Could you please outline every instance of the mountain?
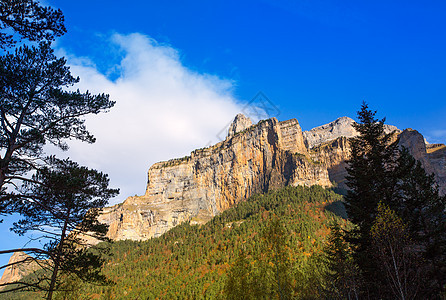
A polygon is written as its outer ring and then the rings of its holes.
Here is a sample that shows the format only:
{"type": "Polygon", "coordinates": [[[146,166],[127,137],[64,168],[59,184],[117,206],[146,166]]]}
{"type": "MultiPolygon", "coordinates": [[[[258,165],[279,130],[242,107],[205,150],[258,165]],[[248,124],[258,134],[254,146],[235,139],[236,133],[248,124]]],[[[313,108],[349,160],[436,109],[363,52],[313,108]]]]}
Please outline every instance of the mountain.
{"type": "Polygon", "coordinates": [[[0,284],[4,283],[13,282],[17,281],[28,274],[40,268],[37,260],[34,259],[30,256],[23,252],[15,252],[10,258],[8,263],[8,267],[6,267],[2,276],[0,280],[0,284]]]}
{"type": "MultiPolygon", "coordinates": [[[[99,220],[110,225],[108,236],[114,240],[145,240],[159,236],[181,223],[202,224],[229,208],[255,194],[265,192],[286,186],[303,186],[319,185],[327,188],[334,185],[345,190],[346,162],[350,154],[348,138],[359,135],[351,125],[355,122],[347,117],[342,117],[328,124],[303,132],[296,118],[280,122],[275,118],[261,121],[254,125],[244,115],[238,114],[230,126],[227,138],[223,141],[212,146],[193,151],[190,156],[157,163],[149,168],[146,192],[143,196],[128,197],[123,203],[105,208],[99,220]]],[[[443,144],[427,145],[422,135],[415,130],[409,129],[402,131],[394,126],[385,125],[386,132],[393,134],[394,140],[398,139],[401,146],[407,147],[415,158],[421,161],[428,173],[434,173],[443,195],[446,191],[446,148],[443,144]]]]}
{"type": "Polygon", "coordinates": [[[126,239],[143,240],[159,236],[180,223],[189,221],[193,224],[204,223],[239,202],[254,194],[285,186],[312,185],[331,186],[326,168],[322,165],[313,162],[304,141],[301,128],[296,119],[280,122],[275,118],[267,119],[249,127],[238,124],[243,118],[239,115],[231,126],[228,137],[223,141],[210,147],[193,151],[190,156],[157,163],[149,168],[146,195],[130,197],[122,203],[105,209],[99,220],[110,225],[108,236],[116,240],[126,239]]]}
{"type": "MultiPolygon", "coordinates": [[[[306,186],[319,185],[325,187],[337,186],[338,189],[345,189],[346,162],[350,154],[348,138],[359,135],[352,126],[354,121],[347,117],[342,117],[328,124],[303,132],[296,119],[279,122],[275,117],[253,125],[250,119],[239,113],[235,118],[229,129],[227,139],[208,148],[194,150],[190,156],[157,163],[150,167],[145,195],[129,197],[124,202],[114,206],[105,208],[99,218],[101,222],[111,225],[107,236],[114,240],[148,240],[154,237],[159,237],[171,229],[183,223],[192,225],[206,223],[214,217],[256,194],[261,194],[288,186],[306,186]]],[[[400,145],[408,148],[412,155],[421,162],[426,171],[434,174],[442,194],[446,194],[446,146],[442,144],[427,144],[420,133],[412,129],[402,131],[395,127],[386,125],[385,130],[393,135],[393,140],[398,140],[400,145]]],[[[17,275],[22,276],[23,272],[11,268],[5,271],[1,282],[9,282],[11,277],[17,275]]],[[[92,245],[98,241],[91,240],[92,245]]],[[[14,255],[11,260],[16,260],[14,255]]]]}
{"type": "MultiPolygon", "coordinates": [[[[323,143],[334,140],[341,137],[346,137],[348,138],[358,136],[359,134],[352,125],[356,122],[352,119],[344,116],[339,118],[334,121],[327,124],[316,127],[308,131],[303,132],[305,143],[308,148],[312,148],[323,143]]],[[[396,132],[398,133],[402,132],[397,127],[390,125],[385,124],[384,129],[386,133],[396,132]]]]}
{"type": "MultiPolygon", "coordinates": [[[[102,273],[115,284],[104,286],[86,283],[75,277],[63,278],[60,292],[56,292],[56,299],[243,299],[226,296],[224,290],[230,276],[235,273],[236,282],[247,282],[236,268],[240,253],[245,253],[245,260],[253,270],[245,270],[252,282],[262,284],[258,289],[264,294],[270,294],[272,299],[278,299],[277,290],[274,294],[274,283],[276,279],[272,261],[277,262],[274,251],[271,246],[275,239],[271,234],[273,233],[284,247],[284,254],[290,259],[279,262],[287,265],[286,274],[291,280],[294,299],[321,299],[321,284],[325,267],[322,253],[330,224],[336,222],[345,228],[349,228],[349,222],[341,217],[346,215],[341,202],[342,196],[318,186],[306,187],[294,187],[289,186],[262,194],[257,194],[218,215],[204,225],[191,225],[185,222],[168,231],[159,238],[139,242],[130,240],[118,241],[111,244],[111,256],[107,256],[107,263],[103,266],[102,273]],[[279,230],[270,232],[278,220],[279,230]]],[[[37,292],[6,293],[8,299],[38,299],[45,296],[44,292],[37,292]]]]}

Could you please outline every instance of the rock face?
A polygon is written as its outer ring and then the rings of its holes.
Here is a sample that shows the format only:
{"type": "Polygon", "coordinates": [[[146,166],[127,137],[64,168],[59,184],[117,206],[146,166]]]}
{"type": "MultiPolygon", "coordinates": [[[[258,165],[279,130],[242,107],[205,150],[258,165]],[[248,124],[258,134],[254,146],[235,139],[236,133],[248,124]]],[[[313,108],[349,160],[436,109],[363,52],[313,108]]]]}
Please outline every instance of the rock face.
{"type": "MultiPolygon", "coordinates": [[[[156,163],[149,169],[146,195],[130,197],[121,204],[106,208],[99,220],[110,225],[108,237],[115,240],[127,239],[144,240],[162,235],[166,231],[183,222],[194,224],[204,223],[216,215],[254,194],[289,185],[314,185],[331,186],[333,182],[340,187],[345,189],[346,161],[350,156],[350,148],[348,138],[359,135],[352,126],[353,119],[343,117],[304,133],[296,119],[280,122],[274,118],[251,125],[251,121],[243,115],[237,115],[230,127],[226,140],[208,148],[195,150],[187,157],[156,163]]],[[[386,125],[385,132],[394,132],[394,139],[399,138],[401,144],[411,149],[413,155],[422,162],[428,172],[433,172],[442,186],[441,191],[445,194],[446,180],[445,168],[446,148],[442,145],[430,145],[426,147],[423,137],[416,131],[407,130],[403,132],[395,127],[386,125]]]]}
{"type": "Polygon", "coordinates": [[[23,277],[31,273],[39,267],[36,261],[32,259],[32,257],[23,252],[15,252],[11,257],[8,263],[10,265],[5,269],[3,274],[0,280],[0,284],[8,283],[18,281],[23,277]]]}
{"type": "Polygon", "coordinates": [[[154,164],[148,172],[148,182],[145,195],[138,197],[130,197],[124,203],[105,209],[99,220],[110,225],[108,236],[116,240],[125,239],[142,240],[159,236],[171,228],[183,222],[202,223],[255,193],[263,192],[288,185],[314,185],[331,186],[327,170],[323,165],[314,163],[311,159],[304,143],[301,127],[296,119],[280,122],[273,118],[247,128],[246,117],[238,115],[231,126],[232,129],[226,140],[208,148],[193,151],[190,156],[180,159],[175,159],[154,164]]]}
{"type": "Polygon", "coordinates": [[[347,186],[345,184],[345,177],[347,174],[346,168],[347,164],[346,162],[350,157],[350,148],[348,138],[344,136],[341,136],[337,138],[320,144],[315,144],[310,151],[310,155],[313,161],[322,165],[326,168],[328,173],[330,182],[335,183],[339,188],[347,189],[347,186]]]}
{"type": "MultiPolygon", "coordinates": [[[[359,134],[352,125],[356,122],[348,117],[341,117],[330,123],[314,128],[309,131],[303,132],[304,140],[307,147],[311,149],[312,148],[323,143],[334,140],[340,137],[346,137],[348,138],[358,136],[359,134]]],[[[385,124],[384,127],[385,132],[388,133],[395,131],[399,133],[402,131],[394,126],[385,124]]]]}
{"type": "Polygon", "coordinates": [[[350,118],[346,117],[341,117],[330,123],[314,128],[309,131],[303,132],[305,143],[308,148],[312,148],[323,143],[334,140],[340,137],[352,137],[358,135],[357,131],[352,127],[354,120],[350,118]]]}
{"type": "Polygon", "coordinates": [[[237,114],[230,126],[228,130],[228,137],[231,137],[240,132],[252,126],[252,122],[249,118],[242,114],[237,114]]]}
{"type": "Polygon", "coordinates": [[[427,174],[434,174],[436,180],[439,185],[439,190],[442,195],[446,194],[446,146],[443,144],[426,144],[423,136],[417,131],[409,128],[403,131],[399,136],[399,144],[407,148],[413,157],[421,162],[421,163],[427,174]]]}
{"type": "MultiPolygon", "coordinates": [[[[314,128],[309,131],[303,132],[304,141],[309,150],[312,160],[326,167],[329,175],[329,180],[341,188],[346,189],[345,180],[347,173],[346,168],[347,164],[346,162],[350,157],[350,148],[348,138],[355,137],[359,135],[359,134],[352,125],[356,122],[348,117],[341,117],[330,123],[314,128]]],[[[394,138],[402,132],[395,126],[384,124],[384,131],[387,133],[394,133],[394,138]]]]}
{"type": "MultiPolygon", "coordinates": [[[[145,240],[162,235],[168,230],[183,222],[194,224],[204,223],[216,215],[254,194],[289,185],[312,185],[317,184],[327,187],[333,183],[345,189],[346,163],[350,156],[350,149],[348,138],[357,136],[358,132],[351,126],[354,121],[346,116],[303,133],[297,119],[280,122],[274,118],[251,125],[251,121],[240,113],[235,118],[229,129],[226,140],[208,148],[193,151],[189,157],[156,163],[148,170],[148,181],[145,195],[130,197],[120,204],[105,208],[99,218],[100,221],[109,225],[108,237],[114,240],[145,240]]],[[[400,145],[408,148],[412,155],[422,163],[427,173],[434,173],[442,194],[446,194],[446,146],[442,144],[427,144],[421,134],[412,129],[400,130],[393,126],[384,125],[387,133],[393,132],[393,140],[398,139],[400,145]]],[[[16,281],[34,270],[36,266],[32,261],[7,267],[1,279],[1,283],[16,281]]],[[[19,262],[29,257],[25,253],[19,252],[12,256],[9,263],[19,262]]],[[[93,245],[98,241],[85,239],[93,245]]]]}

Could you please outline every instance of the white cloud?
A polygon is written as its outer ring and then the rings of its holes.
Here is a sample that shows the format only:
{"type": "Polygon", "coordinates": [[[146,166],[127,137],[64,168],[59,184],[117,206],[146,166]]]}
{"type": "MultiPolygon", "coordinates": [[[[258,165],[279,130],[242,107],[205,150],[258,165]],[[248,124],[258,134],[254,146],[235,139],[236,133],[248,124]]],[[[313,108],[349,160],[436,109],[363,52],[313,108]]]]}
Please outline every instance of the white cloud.
{"type": "Polygon", "coordinates": [[[86,118],[88,129],[96,136],[97,142],[91,145],[75,141],[69,142],[70,150],[63,155],[88,166],[108,173],[111,179],[111,186],[121,188],[121,195],[113,203],[122,202],[127,196],[144,193],[147,179],[147,171],[152,164],[158,161],[188,155],[192,150],[205,146],[210,141],[217,142],[217,135],[242,108],[230,92],[233,86],[231,81],[207,74],[194,72],[182,65],[178,51],[169,46],[159,44],[154,40],[137,33],[129,35],[115,34],[110,41],[111,45],[120,47],[124,55],[119,67],[120,75],[113,81],[100,73],[92,62],[86,59],[67,56],[73,75],[80,76],[81,82],[75,87],[81,90],[89,90],[94,93],[108,93],[116,103],[109,113],[86,118]]]}

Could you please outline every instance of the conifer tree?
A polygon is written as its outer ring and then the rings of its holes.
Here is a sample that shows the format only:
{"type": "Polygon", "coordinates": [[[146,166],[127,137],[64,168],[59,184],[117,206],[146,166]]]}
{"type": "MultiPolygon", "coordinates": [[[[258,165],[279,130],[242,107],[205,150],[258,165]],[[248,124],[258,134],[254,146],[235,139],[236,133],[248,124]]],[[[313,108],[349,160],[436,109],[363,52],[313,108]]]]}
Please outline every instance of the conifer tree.
{"type": "Polygon", "coordinates": [[[17,41],[23,38],[33,41],[40,41],[45,40],[49,41],[54,40],[55,37],[63,35],[66,31],[64,24],[64,17],[60,9],[55,9],[43,6],[37,1],[33,0],[1,0],[0,5],[0,49],[6,49],[15,45],[17,41]]]}
{"type": "Polygon", "coordinates": [[[371,111],[366,103],[364,102],[358,114],[359,123],[354,123],[353,127],[358,131],[360,135],[350,140],[351,150],[351,158],[348,162],[348,168],[347,185],[349,189],[345,198],[347,212],[351,221],[360,227],[360,234],[364,237],[366,237],[375,218],[376,209],[378,202],[382,201],[387,202],[392,199],[396,180],[393,175],[397,147],[396,143],[390,143],[391,138],[391,134],[386,134],[384,130],[384,125],[385,119],[380,120],[375,117],[377,111],[371,111]]]}
{"type": "Polygon", "coordinates": [[[390,143],[391,135],[385,133],[384,128],[385,119],[380,120],[375,117],[376,111],[371,111],[364,101],[358,114],[359,123],[352,125],[359,132],[359,136],[351,139],[351,158],[348,162],[348,168],[347,185],[349,189],[345,198],[345,203],[348,216],[355,226],[349,233],[348,239],[355,248],[354,258],[365,278],[365,289],[367,293],[372,293],[378,289],[376,285],[380,284],[377,279],[377,267],[372,259],[370,234],[370,230],[375,219],[377,206],[380,201],[390,203],[395,191],[396,179],[393,173],[397,150],[397,143],[390,143]]]}
{"type": "Polygon", "coordinates": [[[30,171],[35,170],[46,164],[43,148],[45,144],[51,144],[63,150],[68,150],[67,139],[77,139],[91,143],[96,140],[88,131],[85,126],[83,116],[90,114],[95,114],[106,111],[114,105],[106,94],[94,95],[87,93],[66,91],[66,87],[70,87],[80,80],[72,76],[64,58],[55,58],[54,52],[48,43],[42,43],[37,46],[23,46],[17,49],[14,54],[10,54],[0,57],[0,166],[0,215],[8,213],[12,210],[20,197],[14,189],[26,181],[26,174],[30,171]]]}
{"type": "Polygon", "coordinates": [[[359,299],[360,274],[357,266],[354,261],[352,256],[353,250],[345,238],[345,233],[338,223],[335,223],[330,226],[330,233],[324,251],[327,262],[327,270],[325,276],[326,285],[325,292],[327,298],[336,299],[359,299]]]}
{"type": "Polygon", "coordinates": [[[414,246],[425,261],[422,267],[430,271],[424,275],[430,278],[428,284],[418,285],[424,287],[424,295],[436,297],[440,294],[445,282],[445,250],[446,236],[445,197],[440,196],[433,175],[427,175],[420,162],[416,161],[405,148],[398,146],[398,140],[391,142],[391,135],[384,132],[384,119],[380,120],[375,118],[376,111],[371,111],[364,102],[358,114],[359,123],[353,125],[358,132],[359,136],[351,139],[351,157],[348,168],[347,184],[350,189],[345,197],[347,213],[351,221],[355,224],[355,228],[349,232],[348,239],[355,247],[354,257],[364,277],[365,284],[365,291],[369,297],[383,297],[378,291],[380,286],[385,286],[386,282],[381,273],[383,261],[373,259],[376,251],[372,245],[371,230],[377,219],[379,201],[396,213],[403,223],[408,225],[407,232],[409,238],[415,242],[414,246]]]}
{"type": "Polygon", "coordinates": [[[20,235],[31,232],[46,241],[45,245],[42,249],[26,248],[20,250],[34,254],[43,270],[36,273],[37,281],[15,283],[15,290],[27,288],[48,291],[47,299],[51,299],[54,291],[58,289],[61,280],[60,273],[67,274],[73,274],[84,281],[106,281],[100,273],[102,262],[101,254],[96,254],[87,248],[89,237],[99,240],[107,240],[105,236],[108,226],[97,221],[97,216],[110,198],[118,194],[118,190],[108,188],[109,179],[106,175],[94,170],[79,166],[78,164],[69,160],[59,160],[53,157],[49,163],[50,165],[38,170],[22,188],[22,204],[19,212],[24,218],[14,224],[13,230],[20,235]]]}

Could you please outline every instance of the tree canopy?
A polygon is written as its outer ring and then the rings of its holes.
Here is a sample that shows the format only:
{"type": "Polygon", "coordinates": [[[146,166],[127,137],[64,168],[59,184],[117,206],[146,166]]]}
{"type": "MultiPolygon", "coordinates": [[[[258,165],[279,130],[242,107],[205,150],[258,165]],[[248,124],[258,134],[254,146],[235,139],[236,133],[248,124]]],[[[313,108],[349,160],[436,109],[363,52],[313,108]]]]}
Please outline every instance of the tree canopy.
{"type": "Polygon", "coordinates": [[[364,285],[362,289],[363,293],[373,297],[381,298],[398,289],[394,296],[405,298],[418,293],[428,297],[437,297],[445,285],[445,250],[446,234],[445,197],[439,195],[438,187],[432,175],[427,175],[420,162],[416,161],[405,148],[398,144],[398,139],[392,140],[391,135],[384,132],[384,120],[375,119],[376,111],[371,111],[365,102],[358,114],[359,123],[353,125],[361,135],[351,139],[351,157],[348,168],[347,185],[350,188],[345,198],[347,212],[351,221],[356,225],[346,237],[354,249],[354,258],[362,274],[364,285]],[[397,284],[392,280],[410,278],[419,280],[411,281],[411,285],[397,284]],[[385,268],[390,258],[396,266],[391,272],[385,268]],[[415,263],[408,263],[420,256],[424,260],[422,267],[415,263]],[[392,247],[388,252],[388,245],[395,245],[394,240],[399,240],[404,247],[392,247]],[[414,276],[420,268],[424,269],[423,276],[414,276]],[[421,278],[428,279],[421,285],[421,278]],[[383,276],[383,270],[387,270],[387,276],[383,276]],[[382,231],[383,228],[390,228],[387,232],[382,231]],[[383,254],[377,258],[376,252],[383,254]],[[401,292],[403,285],[406,292],[401,292]]]}
{"type": "Polygon", "coordinates": [[[64,24],[64,17],[60,9],[54,9],[50,7],[41,6],[38,1],[32,0],[1,0],[0,5],[0,47],[4,50],[16,44],[18,40],[24,38],[30,41],[54,40],[55,37],[63,35],[66,31],[64,24]]]}
{"type": "Polygon", "coordinates": [[[78,164],[69,160],[60,160],[52,157],[49,162],[49,166],[42,167],[24,185],[21,192],[22,200],[19,213],[24,217],[13,225],[13,231],[20,235],[30,232],[37,233],[39,237],[45,244],[42,249],[26,248],[19,250],[33,253],[41,268],[35,275],[33,281],[14,283],[14,290],[31,288],[48,291],[48,299],[50,299],[53,292],[58,288],[60,280],[57,273],[73,274],[85,281],[99,281],[106,282],[105,277],[100,274],[100,268],[103,262],[102,255],[97,255],[87,249],[90,245],[91,240],[106,240],[105,235],[109,226],[97,222],[97,216],[110,198],[118,194],[118,190],[108,188],[109,179],[106,175],[94,170],[79,166],[78,164]]]}
{"type": "MultiPolygon", "coordinates": [[[[0,184],[2,188],[2,201],[5,206],[18,196],[5,189],[18,186],[17,181],[26,180],[23,175],[45,163],[45,156],[43,146],[47,144],[51,144],[63,150],[68,150],[67,139],[77,139],[91,143],[95,141],[94,137],[86,130],[84,115],[95,114],[106,111],[113,106],[114,102],[109,100],[109,96],[104,94],[93,95],[88,92],[68,91],[67,88],[72,86],[80,80],[72,76],[64,58],[56,58],[49,44],[41,42],[38,46],[22,46],[13,53],[0,57],[0,112],[1,116],[0,133],[0,184]]],[[[8,212],[4,210],[0,213],[8,212]]]]}
{"type": "Polygon", "coordinates": [[[46,241],[43,248],[10,249],[0,250],[0,254],[23,251],[35,254],[25,259],[34,259],[42,268],[36,274],[38,280],[15,288],[31,287],[49,290],[48,299],[59,284],[58,272],[72,273],[82,279],[91,280],[99,278],[101,260],[86,249],[80,236],[90,235],[102,239],[108,227],[97,222],[98,213],[119,190],[108,189],[108,176],[99,172],[83,167],[74,162],[47,156],[44,146],[52,145],[62,150],[68,150],[67,140],[75,139],[90,143],[95,141],[94,136],[86,129],[84,116],[108,111],[114,104],[105,93],[96,95],[73,89],[74,85],[79,82],[79,78],[72,75],[65,59],[56,57],[50,42],[65,33],[64,16],[60,10],[43,6],[36,0],[6,0],[0,2],[0,48],[4,50],[0,59],[0,216],[18,212],[24,219],[14,224],[13,230],[21,235],[29,231],[40,233],[39,239],[46,241]]]}

